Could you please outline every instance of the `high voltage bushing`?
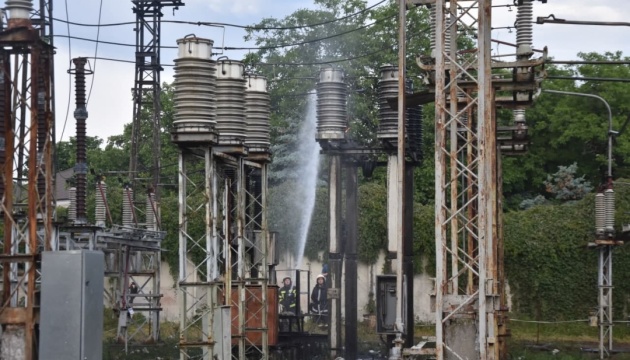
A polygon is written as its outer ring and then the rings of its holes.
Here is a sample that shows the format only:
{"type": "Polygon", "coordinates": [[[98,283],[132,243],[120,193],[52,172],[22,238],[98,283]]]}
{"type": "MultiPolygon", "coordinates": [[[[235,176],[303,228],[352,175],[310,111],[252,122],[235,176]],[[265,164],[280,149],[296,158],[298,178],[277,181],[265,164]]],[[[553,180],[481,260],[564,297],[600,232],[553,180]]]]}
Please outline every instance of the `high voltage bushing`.
{"type": "Polygon", "coordinates": [[[155,203],[156,199],[154,191],[150,191],[147,195],[145,211],[146,215],[146,221],[145,225],[148,230],[153,230],[156,228],[157,220],[156,207],[155,203]]]}
{"type": "Polygon", "coordinates": [[[407,136],[409,149],[417,160],[421,159],[422,155],[423,139],[423,109],[421,105],[417,105],[419,106],[414,106],[407,109],[407,118],[408,120],[406,124],[407,136]]]}
{"type": "Polygon", "coordinates": [[[319,79],[317,85],[317,132],[316,139],[321,140],[341,140],[345,139],[345,134],[348,127],[347,112],[347,87],[345,81],[345,75],[343,70],[335,68],[321,68],[319,75],[319,79]]]}
{"type": "Polygon", "coordinates": [[[211,59],[213,41],[195,37],[187,37],[177,40],[178,48],[178,57],[175,61],[174,73],[174,133],[180,134],[201,133],[214,133],[216,124],[216,65],[211,59]]]}
{"type": "Polygon", "coordinates": [[[8,27],[10,28],[20,26],[31,26],[30,14],[33,10],[32,0],[6,0],[5,3],[5,9],[8,13],[8,27]]]}
{"type": "Polygon", "coordinates": [[[270,143],[270,97],[267,88],[267,78],[257,75],[247,75],[246,80],[245,105],[246,129],[245,145],[248,147],[250,153],[255,152],[265,153],[269,151],[270,143]]]}
{"type": "Polygon", "coordinates": [[[88,114],[86,107],[86,83],[85,79],[86,73],[85,66],[87,62],[87,58],[76,58],[72,61],[76,68],[70,71],[75,74],[75,78],[76,108],[74,112],[74,116],[76,120],[76,163],[74,168],[76,189],[76,222],[83,223],[87,222],[86,204],[87,186],[87,166],[86,121],[88,114]]]}
{"type": "Polygon", "coordinates": [[[524,56],[528,57],[533,54],[533,0],[526,0],[520,5],[518,5],[515,25],[516,27],[516,33],[517,55],[520,56],[524,56]]]}
{"type": "Polygon", "coordinates": [[[244,65],[242,62],[228,59],[217,60],[217,123],[216,128],[219,134],[219,144],[225,144],[240,145],[244,142],[246,130],[245,109],[245,101],[246,81],[244,77],[244,65]]]}
{"type": "Polygon", "coordinates": [[[95,204],[95,225],[98,226],[105,227],[106,221],[106,205],[105,205],[107,193],[107,185],[102,181],[96,181],[95,204]]]}
{"type": "Polygon", "coordinates": [[[123,189],[122,214],[122,220],[123,226],[130,227],[134,227],[135,225],[133,210],[133,201],[132,203],[133,195],[133,190],[129,185],[125,185],[125,188],[123,189]]]}
{"type": "MultiPolygon", "coordinates": [[[[398,111],[391,108],[387,99],[398,98],[398,66],[386,65],[380,67],[380,79],[378,85],[379,124],[377,135],[378,138],[389,142],[396,141],[398,136],[398,111]]],[[[405,87],[408,94],[411,90],[410,83],[406,82],[405,87]]],[[[408,110],[405,117],[405,122],[407,125],[409,113],[408,110]]]]}

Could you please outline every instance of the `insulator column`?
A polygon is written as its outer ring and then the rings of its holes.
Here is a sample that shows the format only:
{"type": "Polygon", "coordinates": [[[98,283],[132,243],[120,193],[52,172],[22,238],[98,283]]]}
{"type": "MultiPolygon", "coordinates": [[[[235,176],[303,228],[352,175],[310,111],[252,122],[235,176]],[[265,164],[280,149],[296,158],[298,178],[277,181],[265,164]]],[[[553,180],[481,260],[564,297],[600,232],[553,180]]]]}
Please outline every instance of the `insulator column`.
{"type": "Polygon", "coordinates": [[[347,91],[345,81],[345,75],[343,70],[334,68],[321,68],[319,76],[319,80],[317,84],[317,140],[344,140],[348,126],[347,113],[347,91]]]}
{"type": "Polygon", "coordinates": [[[86,107],[86,87],[85,74],[86,76],[85,66],[87,62],[87,58],[73,58],[75,79],[76,107],[74,114],[76,121],[76,164],[74,168],[76,192],[76,223],[87,224],[86,203],[87,189],[86,185],[87,167],[86,122],[88,115],[86,107]]]}

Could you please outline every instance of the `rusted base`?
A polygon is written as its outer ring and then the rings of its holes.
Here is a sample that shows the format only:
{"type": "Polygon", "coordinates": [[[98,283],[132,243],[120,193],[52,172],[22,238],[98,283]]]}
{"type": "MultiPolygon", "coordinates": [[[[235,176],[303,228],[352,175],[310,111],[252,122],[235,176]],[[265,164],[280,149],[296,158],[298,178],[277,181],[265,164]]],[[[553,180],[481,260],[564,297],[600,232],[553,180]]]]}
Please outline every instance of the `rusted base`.
{"type": "Polygon", "coordinates": [[[588,247],[591,248],[602,246],[619,246],[624,245],[624,241],[610,239],[612,240],[597,240],[588,243],[588,247]]]}
{"type": "Polygon", "coordinates": [[[10,29],[21,27],[25,27],[31,29],[33,28],[33,25],[31,19],[28,19],[18,18],[16,19],[9,19],[7,23],[8,25],[7,27],[10,29]]]}

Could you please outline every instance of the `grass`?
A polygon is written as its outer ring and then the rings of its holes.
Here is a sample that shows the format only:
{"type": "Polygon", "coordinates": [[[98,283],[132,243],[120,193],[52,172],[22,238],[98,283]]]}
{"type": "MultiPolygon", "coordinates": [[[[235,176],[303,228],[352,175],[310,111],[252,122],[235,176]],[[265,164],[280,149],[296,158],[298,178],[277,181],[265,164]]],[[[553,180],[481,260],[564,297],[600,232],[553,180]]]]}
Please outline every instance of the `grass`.
{"type": "MultiPolygon", "coordinates": [[[[597,349],[599,340],[599,328],[591,327],[585,322],[542,324],[514,321],[509,324],[511,335],[508,339],[508,360],[590,360],[599,358],[597,353],[585,352],[580,349],[584,348],[597,349]]],[[[105,311],[104,360],[178,359],[179,324],[170,322],[162,323],[160,328],[161,340],[160,344],[142,343],[129,346],[129,352],[125,353],[124,345],[116,341],[116,333],[118,318],[110,309],[105,311]]],[[[387,353],[387,337],[377,333],[373,323],[367,320],[358,323],[357,333],[359,341],[358,348],[360,354],[375,353],[385,357],[387,353]]],[[[630,326],[624,324],[615,326],[613,332],[613,349],[630,350],[630,326]]],[[[425,337],[435,335],[434,325],[417,323],[414,329],[415,344],[425,337]]],[[[612,353],[611,359],[618,360],[630,360],[630,352],[612,353]]],[[[327,329],[316,326],[309,327],[313,333],[326,333],[327,329]]],[[[308,332],[309,324],[305,324],[305,328],[308,332]]],[[[136,329],[131,325],[131,330],[136,329]]],[[[142,329],[147,333],[148,329],[142,329]]]]}

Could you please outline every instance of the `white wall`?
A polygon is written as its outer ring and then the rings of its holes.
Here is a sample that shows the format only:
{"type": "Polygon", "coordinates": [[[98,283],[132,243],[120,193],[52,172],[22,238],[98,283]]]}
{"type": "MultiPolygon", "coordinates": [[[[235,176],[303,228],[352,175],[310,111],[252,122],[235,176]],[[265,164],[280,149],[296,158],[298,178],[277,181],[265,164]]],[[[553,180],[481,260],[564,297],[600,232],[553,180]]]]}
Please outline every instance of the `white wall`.
{"type": "MultiPolygon", "coordinates": [[[[382,274],[383,265],[386,257],[382,254],[375,265],[369,266],[359,262],[357,269],[357,308],[358,320],[363,320],[363,315],[368,302],[370,289],[375,292],[376,276],[382,274]]],[[[170,273],[170,268],[166,262],[162,262],[161,275],[162,306],[162,321],[179,321],[179,299],[175,285],[176,283],[170,273]]],[[[416,275],[414,279],[414,292],[413,296],[415,321],[426,322],[434,322],[434,316],[430,309],[430,294],[433,290],[433,280],[426,275],[416,275]]],[[[304,259],[301,269],[301,305],[302,311],[306,312],[308,298],[311,290],[315,283],[315,279],[322,269],[322,261],[304,259]],[[310,271],[310,286],[306,287],[309,279],[307,271],[310,271]]],[[[276,267],[277,273],[277,285],[281,286],[282,279],[286,276],[295,277],[294,258],[289,254],[280,254],[280,264],[276,267]]],[[[189,272],[193,270],[189,263],[189,272]]],[[[342,306],[342,316],[344,316],[344,310],[342,306]]]]}

